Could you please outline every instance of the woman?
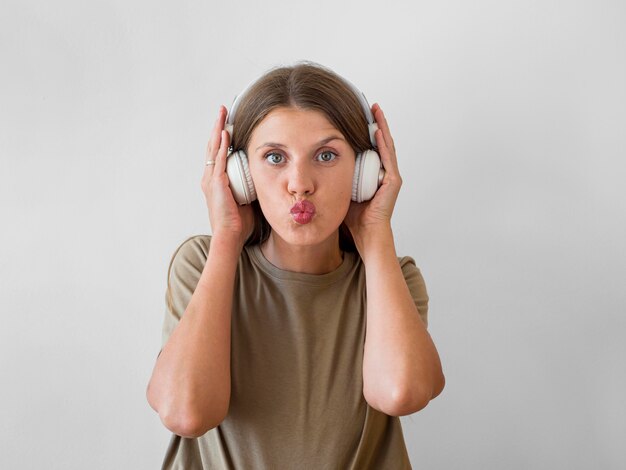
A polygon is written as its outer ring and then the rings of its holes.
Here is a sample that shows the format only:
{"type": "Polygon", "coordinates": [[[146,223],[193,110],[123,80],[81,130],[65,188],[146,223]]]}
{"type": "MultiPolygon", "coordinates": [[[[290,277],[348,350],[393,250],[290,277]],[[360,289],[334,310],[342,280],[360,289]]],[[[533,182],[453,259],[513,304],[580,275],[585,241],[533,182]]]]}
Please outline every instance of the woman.
{"type": "Polygon", "coordinates": [[[201,185],[208,207],[213,236],[198,235],[185,241],[174,254],[169,273],[163,344],[147,390],[148,400],[166,427],[174,433],[162,468],[281,469],[285,468],[390,469],[410,468],[399,417],[418,411],[443,390],[444,378],[436,349],[426,328],[428,297],[422,276],[412,257],[397,258],[390,219],[401,184],[393,140],[381,108],[376,104],[370,109],[378,127],[374,139],[385,171],[383,180],[371,200],[359,203],[351,200],[357,154],[371,148],[366,114],[352,85],[329,70],[311,62],[271,70],[248,88],[239,101],[233,123],[232,148],[245,150],[256,199],[251,204],[237,205],[226,168],[231,137],[226,130],[226,109],[221,107],[208,144],[206,165],[201,185]]]}

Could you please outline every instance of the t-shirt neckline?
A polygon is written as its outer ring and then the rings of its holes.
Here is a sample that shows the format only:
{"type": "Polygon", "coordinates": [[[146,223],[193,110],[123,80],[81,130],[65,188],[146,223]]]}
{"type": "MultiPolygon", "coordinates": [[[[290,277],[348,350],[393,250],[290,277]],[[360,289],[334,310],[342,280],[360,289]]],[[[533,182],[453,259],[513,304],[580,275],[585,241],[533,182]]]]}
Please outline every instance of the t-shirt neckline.
{"type": "Polygon", "coordinates": [[[330,272],[322,274],[314,274],[295,272],[281,269],[269,262],[263,253],[258,243],[254,245],[245,247],[250,256],[249,256],[253,263],[263,271],[273,277],[281,280],[298,281],[316,285],[324,285],[331,284],[344,277],[355,264],[357,257],[356,253],[345,251],[342,263],[334,270],[330,272]]]}

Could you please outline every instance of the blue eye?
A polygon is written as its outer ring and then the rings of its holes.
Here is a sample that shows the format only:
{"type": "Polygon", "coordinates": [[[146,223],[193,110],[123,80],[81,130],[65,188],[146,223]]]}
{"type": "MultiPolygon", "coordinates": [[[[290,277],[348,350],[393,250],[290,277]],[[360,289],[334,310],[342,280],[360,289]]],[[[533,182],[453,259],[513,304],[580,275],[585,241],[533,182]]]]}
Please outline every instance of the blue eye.
{"type": "Polygon", "coordinates": [[[317,156],[322,158],[321,159],[321,160],[327,162],[334,160],[336,158],[336,154],[334,152],[328,151],[324,151],[317,156]]]}
{"type": "Polygon", "coordinates": [[[269,160],[270,164],[275,165],[276,165],[282,162],[280,161],[273,157],[278,157],[281,159],[283,158],[281,154],[275,152],[271,152],[265,155],[266,160],[269,160]]]}

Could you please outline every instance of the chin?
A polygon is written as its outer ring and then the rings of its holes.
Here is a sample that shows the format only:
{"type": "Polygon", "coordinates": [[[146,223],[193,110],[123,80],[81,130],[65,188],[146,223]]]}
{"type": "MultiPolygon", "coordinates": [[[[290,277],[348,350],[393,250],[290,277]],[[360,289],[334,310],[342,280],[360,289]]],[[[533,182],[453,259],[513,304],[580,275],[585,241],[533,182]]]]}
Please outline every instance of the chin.
{"type": "Polygon", "coordinates": [[[271,224],[273,234],[290,245],[301,246],[305,246],[316,245],[324,242],[337,233],[341,223],[332,226],[334,228],[320,227],[316,224],[316,216],[312,221],[307,224],[300,224],[294,221],[290,216],[286,224],[271,224]]]}

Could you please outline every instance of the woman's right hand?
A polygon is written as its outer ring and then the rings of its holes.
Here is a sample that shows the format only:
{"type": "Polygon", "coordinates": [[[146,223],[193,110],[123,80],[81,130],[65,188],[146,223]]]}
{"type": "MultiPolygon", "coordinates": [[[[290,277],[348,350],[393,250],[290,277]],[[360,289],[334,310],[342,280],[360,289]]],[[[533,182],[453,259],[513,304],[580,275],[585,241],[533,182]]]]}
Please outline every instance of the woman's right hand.
{"type": "Polygon", "coordinates": [[[254,217],[251,205],[239,206],[235,200],[230,188],[226,168],[227,155],[230,142],[230,136],[224,129],[227,111],[224,106],[220,106],[220,110],[209,140],[205,160],[215,160],[215,165],[205,165],[204,171],[201,182],[201,187],[206,199],[213,236],[233,237],[242,247],[254,229],[254,217]]]}

